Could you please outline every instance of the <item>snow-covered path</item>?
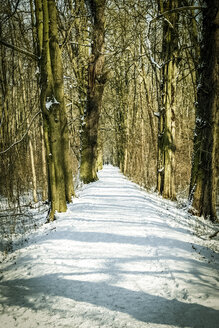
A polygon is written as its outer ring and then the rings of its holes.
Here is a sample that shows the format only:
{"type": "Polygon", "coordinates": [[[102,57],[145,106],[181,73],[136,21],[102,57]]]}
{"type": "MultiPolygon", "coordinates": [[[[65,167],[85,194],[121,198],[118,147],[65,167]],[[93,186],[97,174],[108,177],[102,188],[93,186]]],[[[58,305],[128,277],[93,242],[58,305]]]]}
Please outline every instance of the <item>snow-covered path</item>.
{"type": "Polygon", "coordinates": [[[30,328],[41,327],[120,328],[124,327],[137,328],[164,328],[168,327],[219,328],[219,281],[218,271],[219,257],[217,252],[212,251],[206,241],[192,234],[194,226],[183,212],[177,209],[171,202],[163,201],[160,197],[146,193],[124,177],[117,168],[106,166],[99,174],[99,181],[85,186],[76,200],[69,207],[67,213],[58,215],[58,220],[44,226],[32,236],[28,243],[10,255],[9,259],[1,264],[0,273],[0,326],[30,328]]]}

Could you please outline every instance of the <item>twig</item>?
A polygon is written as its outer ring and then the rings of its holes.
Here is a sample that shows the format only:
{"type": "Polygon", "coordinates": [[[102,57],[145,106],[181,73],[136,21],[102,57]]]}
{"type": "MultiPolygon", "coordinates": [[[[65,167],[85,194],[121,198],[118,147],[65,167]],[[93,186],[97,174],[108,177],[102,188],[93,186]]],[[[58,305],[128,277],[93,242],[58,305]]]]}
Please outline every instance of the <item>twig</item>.
{"type": "Polygon", "coordinates": [[[0,40],[0,44],[1,44],[9,48],[19,52],[26,55],[27,56],[35,60],[39,60],[39,59],[35,54],[28,51],[24,49],[22,49],[14,45],[10,44],[5,41],[1,39],[0,40]]]}
{"type": "Polygon", "coordinates": [[[24,134],[21,138],[22,139],[20,139],[12,144],[5,150],[0,152],[0,156],[1,155],[5,153],[11,149],[13,147],[19,143],[25,138],[29,131],[32,124],[35,119],[41,112],[42,111],[40,111],[36,113],[32,119],[29,126],[24,134]]]}
{"type": "Polygon", "coordinates": [[[200,6],[183,6],[185,7],[180,7],[167,11],[166,11],[161,14],[160,14],[151,20],[150,23],[152,23],[166,15],[186,10],[200,10],[204,8],[200,6]]]}
{"type": "Polygon", "coordinates": [[[209,237],[211,240],[214,236],[215,238],[219,232],[219,230],[215,232],[211,235],[209,237]]]}

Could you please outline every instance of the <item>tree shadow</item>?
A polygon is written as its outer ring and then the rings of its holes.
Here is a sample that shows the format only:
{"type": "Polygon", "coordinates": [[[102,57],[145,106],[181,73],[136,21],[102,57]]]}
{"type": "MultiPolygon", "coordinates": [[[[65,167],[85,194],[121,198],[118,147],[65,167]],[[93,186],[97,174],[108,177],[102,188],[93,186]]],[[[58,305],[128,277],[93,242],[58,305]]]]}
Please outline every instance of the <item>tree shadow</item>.
{"type": "MultiPolygon", "coordinates": [[[[104,282],[92,282],[76,280],[72,279],[71,274],[60,274],[54,273],[28,279],[18,279],[2,282],[0,288],[2,297],[0,303],[6,305],[11,306],[24,307],[35,310],[49,309],[49,302],[35,302],[43,296],[50,297],[53,301],[53,312],[58,297],[70,299],[77,302],[83,302],[113,311],[125,313],[131,316],[137,320],[146,323],[151,323],[163,325],[173,325],[179,327],[202,328],[217,328],[219,319],[219,311],[213,309],[196,303],[185,303],[175,299],[166,299],[160,296],[154,295],[140,291],[136,291],[108,284],[104,282]]],[[[60,310],[57,305],[55,312],[60,310]]],[[[66,310],[71,313],[71,308],[66,310]]]]}

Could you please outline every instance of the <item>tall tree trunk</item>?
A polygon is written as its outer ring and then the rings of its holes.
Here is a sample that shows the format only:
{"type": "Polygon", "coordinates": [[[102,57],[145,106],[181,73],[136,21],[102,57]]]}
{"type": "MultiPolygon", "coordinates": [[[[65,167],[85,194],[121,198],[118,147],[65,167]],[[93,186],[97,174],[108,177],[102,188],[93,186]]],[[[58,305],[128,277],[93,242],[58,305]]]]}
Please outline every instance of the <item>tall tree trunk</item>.
{"type": "MultiPolygon", "coordinates": [[[[158,140],[158,171],[157,188],[158,192],[162,194],[164,198],[174,199],[176,198],[175,183],[175,151],[176,147],[175,132],[175,109],[176,105],[175,101],[176,93],[177,59],[178,43],[178,13],[172,12],[163,23],[163,36],[162,55],[164,64],[161,73],[161,104],[159,121],[158,126],[159,133],[158,140]]],[[[159,3],[159,8],[161,13],[171,10],[178,7],[178,0],[170,0],[172,1],[161,0],[159,3]]]]}
{"type": "Polygon", "coordinates": [[[32,174],[33,190],[33,198],[34,202],[37,202],[38,201],[37,192],[37,180],[36,176],[35,163],[34,156],[33,147],[31,139],[31,137],[29,134],[29,146],[30,152],[31,166],[32,174]]]}
{"type": "MultiPolygon", "coordinates": [[[[78,106],[80,118],[80,150],[82,147],[82,134],[84,123],[84,118],[87,101],[87,88],[88,72],[87,65],[89,57],[89,43],[88,20],[87,9],[85,4],[85,0],[75,0],[75,12],[76,18],[74,22],[75,26],[75,39],[76,43],[75,59],[72,60],[74,67],[75,74],[77,79],[78,93],[79,101],[78,106]]],[[[81,163],[81,150],[79,156],[79,167],[81,163]]]]}
{"type": "Polygon", "coordinates": [[[84,183],[88,183],[97,180],[97,172],[98,146],[98,129],[100,113],[101,109],[102,97],[104,89],[105,77],[103,70],[104,66],[104,44],[105,22],[105,17],[104,13],[106,0],[90,0],[89,3],[91,15],[93,20],[92,43],[92,52],[90,58],[88,70],[88,80],[87,103],[87,107],[84,116],[85,116],[84,121],[82,135],[81,163],[80,168],[80,175],[81,179],[84,183]]]}
{"type": "Polygon", "coordinates": [[[102,132],[98,131],[98,145],[97,156],[96,167],[96,171],[98,171],[102,169],[103,167],[103,151],[102,138],[101,133],[102,132]]]}
{"type": "Polygon", "coordinates": [[[44,137],[44,131],[42,123],[41,124],[40,129],[41,147],[41,151],[42,169],[42,180],[43,184],[42,188],[42,199],[44,202],[47,198],[47,191],[46,186],[48,185],[47,178],[47,170],[46,153],[44,137]]]}
{"type": "Polygon", "coordinates": [[[55,0],[35,0],[36,10],[36,16],[38,36],[38,48],[40,53],[41,89],[41,105],[43,117],[44,134],[48,167],[49,183],[49,194],[51,205],[50,219],[53,220],[55,211],[61,212],[66,211],[66,202],[70,202],[74,193],[73,186],[72,173],[69,155],[70,148],[69,143],[67,121],[64,99],[63,76],[62,62],[61,53],[58,40],[57,16],[55,0]],[[41,23],[41,22],[43,22],[43,29],[41,23]]]}
{"type": "MultiPolygon", "coordinates": [[[[37,192],[37,180],[36,173],[35,162],[33,146],[32,139],[30,131],[28,132],[29,144],[30,157],[31,165],[32,177],[32,181],[33,191],[32,189],[33,194],[33,198],[34,202],[37,202],[38,201],[37,192]]],[[[20,58],[19,57],[18,62],[20,77],[20,81],[22,94],[22,98],[23,106],[25,111],[29,110],[29,101],[27,96],[26,95],[25,82],[23,77],[22,66],[20,58]]],[[[29,118],[27,118],[27,126],[29,126],[29,118]]]]}
{"type": "Polygon", "coordinates": [[[218,99],[219,91],[219,5],[217,0],[206,1],[206,6],[203,10],[203,38],[201,50],[201,60],[199,74],[199,82],[197,95],[196,122],[194,142],[194,148],[190,188],[190,199],[192,203],[193,210],[196,215],[208,217],[212,220],[216,219],[216,201],[218,185],[219,165],[219,103],[218,99]]]}

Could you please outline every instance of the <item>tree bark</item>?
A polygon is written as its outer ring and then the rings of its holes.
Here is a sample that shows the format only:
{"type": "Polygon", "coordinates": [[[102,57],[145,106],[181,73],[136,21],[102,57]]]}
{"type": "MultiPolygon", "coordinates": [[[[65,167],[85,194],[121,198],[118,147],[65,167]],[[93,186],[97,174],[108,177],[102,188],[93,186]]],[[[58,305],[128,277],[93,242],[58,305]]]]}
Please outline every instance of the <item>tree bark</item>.
{"type": "Polygon", "coordinates": [[[164,198],[168,198],[173,200],[176,199],[175,182],[175,152],[176,148],[175,131],[175,107],[176,87],[177,65],[178,37],[177,25],[178,23],[178,13],[172,10],[178,7],[178,0],[166,1],[161,0],[159,3],[159,8],[162,13],[171,11],[171,13],[168,17],[168,20],[164,20],[163,24],[163,36],[162,53],[163,65],[161,73],[161,104],[158,128],[159,133],[158,138],[158,169],[157,188],[158,192],[162,194],[164,198]]]}
{"type": "Polygon", "coordinates": [[[104,44],[105,22],[105,15],[104,13],[106,0],[90,0],[89,3],[90,10],[93,22],[92,41],[92,50],[89,63],[88,72],[87,108],[84,114],[84,121],[81,138],[82,142],[81,156],[80,175],[81,180],[85,183],[88,183],[97,180],[97,171],[98,149],[98,130],[102,99],[105,81],[105,76],[103,71],[104,67],[104,44]]]}
{"type": "Polygon", "coordinates": [[[72,173],[69,154],[70,151],[68,133],[67,120],[65,109],[64,96],[62,59],[58,39],[57,16],[55,0],[35,0],[36,8],[36,20],[38,23],[38,48],[40,52],[41,90],[40,100],[43,117],[44,134],[48,169],[49,187],[48,193],[51,203],[50,221],[54,219],[55,211],[62,212],[67,210],[66,202],[70,202],[74,194],[73,185],[72,173]],[[41,24],[43,18],[43,30],[41,24]]]}
{"type": "Polygon", "coordinates": [[[217,0],[206,1],[206,6],[203,10],[203,37],[200,57],[199,82],[197,94],[196,121],[191,179],[190,186],[190,198],[193,213],[199,216],[209,217],[212,221],[217,218],[216,207],[216,202],[218,187],[219,163],[219,103],[218,99],[219,91],[219,19],[219,5],[217,0]]]}

